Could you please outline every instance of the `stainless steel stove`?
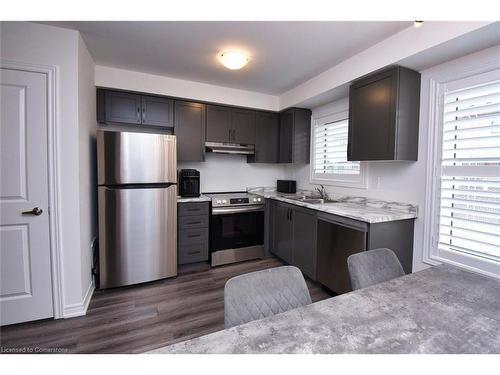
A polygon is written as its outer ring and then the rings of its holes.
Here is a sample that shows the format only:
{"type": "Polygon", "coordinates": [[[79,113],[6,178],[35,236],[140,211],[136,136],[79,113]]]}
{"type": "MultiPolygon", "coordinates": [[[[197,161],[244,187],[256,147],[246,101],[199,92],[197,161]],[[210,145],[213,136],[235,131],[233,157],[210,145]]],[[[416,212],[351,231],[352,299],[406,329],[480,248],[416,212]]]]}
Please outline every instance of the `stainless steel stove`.
{"type": "Polygon", "coordinates": [[[254,194],[242,192],[236,192],[234,193],[219,193],[205,194],[211,198],[212,204],[210,223],[210,243],[211,265],[216,266],[253,259],[264,258],[263,240],[264,226],[264,198],[254,194]]]}

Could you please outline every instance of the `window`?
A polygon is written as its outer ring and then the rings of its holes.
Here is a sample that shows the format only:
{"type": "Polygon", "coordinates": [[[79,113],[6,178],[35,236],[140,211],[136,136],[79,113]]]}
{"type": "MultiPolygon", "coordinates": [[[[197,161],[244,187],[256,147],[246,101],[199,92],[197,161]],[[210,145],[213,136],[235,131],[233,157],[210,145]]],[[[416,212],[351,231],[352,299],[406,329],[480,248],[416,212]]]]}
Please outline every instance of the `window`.
{"type": "Polygon", "coordinates": [[[444,114],[442,144],[440,226],[438,247],[443,250],[460,252],[497,261],[500,261],[500,80],[447,92],[444,97],[444,114]]]}
{"type": "Polygon", "coordinates": [[[440,130],[439,186],[437,232],[434,254],[442,260],[447,260],[500,277],[500,70],[444,84],[441,95],[442,120],[440,130]]]}
{"type": "Polygon", "coordinates": [[[327,116],[317,119],[313,124],[312,151],[311,178],[311,182],[323,183],[327,184],[345,186],[366,187],[364,172],[364,168],[360,162],[353,162],[347,161],[348,125],[347,113],[344,112],[327,116]]]}

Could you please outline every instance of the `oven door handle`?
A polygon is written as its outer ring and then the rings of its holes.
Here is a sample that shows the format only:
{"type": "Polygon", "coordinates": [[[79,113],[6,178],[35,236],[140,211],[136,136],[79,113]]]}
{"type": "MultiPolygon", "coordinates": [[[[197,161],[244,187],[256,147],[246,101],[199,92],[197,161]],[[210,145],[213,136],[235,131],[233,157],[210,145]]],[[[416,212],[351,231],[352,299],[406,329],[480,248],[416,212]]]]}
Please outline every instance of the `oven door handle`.
{"type": "Polygon", "coordinates": [[[264,207],[262,206],[247,206],[245,207],[224,207],[212,208],[212,215],[216,215],[233,214],[240,213],[255,212],[264,211],[264,207]]]}

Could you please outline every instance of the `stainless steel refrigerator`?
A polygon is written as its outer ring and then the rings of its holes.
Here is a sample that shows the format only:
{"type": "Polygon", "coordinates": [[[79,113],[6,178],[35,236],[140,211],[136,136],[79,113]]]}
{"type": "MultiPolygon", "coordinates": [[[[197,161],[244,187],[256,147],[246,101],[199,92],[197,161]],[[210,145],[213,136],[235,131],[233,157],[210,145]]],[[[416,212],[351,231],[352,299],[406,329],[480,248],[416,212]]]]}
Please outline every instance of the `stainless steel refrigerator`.
{"type": "Polygon", "coordinates": [[[175,276],[177,272],[177,186],[176,137],[171,135],[128,132],[106,131],[98,130],[97,135],[99,250],[99,279],[101,289],[145,282],[175,276]]]}

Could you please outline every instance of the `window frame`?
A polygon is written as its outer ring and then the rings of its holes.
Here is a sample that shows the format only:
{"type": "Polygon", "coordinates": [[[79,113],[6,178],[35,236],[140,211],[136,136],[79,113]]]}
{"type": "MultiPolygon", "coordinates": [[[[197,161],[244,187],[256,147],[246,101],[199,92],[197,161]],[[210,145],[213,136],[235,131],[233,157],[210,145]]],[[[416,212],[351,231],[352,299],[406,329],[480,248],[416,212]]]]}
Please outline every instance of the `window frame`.
{"type": "Polygon", "coordinates": [[[428,99],[429,121],[428,133],[429,155],[427,162],[427,172],[424,236],[423,263],[434,265],[446,263],[478,273],[500,279],[500,262],[490,259],[444,249],[439,249],[438,245],[440,224],[439,220],[440,212],[441,184],[441,165],[443,142],[444,98],[447,91],[453,91],[459,88],[469,87],[497,79],[500,75],[500,64],[496,61],[489,64],[487,62],[468,67],[457,67],[443,70],[429,79],[429,95],[428,99]]]}
{"type": "Polygon", "coordinates": [[[348,120],[348,109],[346,108],[339,111],[330,112],[317,117],[313,115],[311,123],[311,135],[310,174],[310,184],[321,184],[330,186],[349,187],[366,189],[368,180],[367,175],[367,166],[365,162],[360,162],[360,172],[358,175],[336,174],[316,174],[314,169],[315,153],[315,145],[316,127],[330,123],[339,121],[348,120]]]}

